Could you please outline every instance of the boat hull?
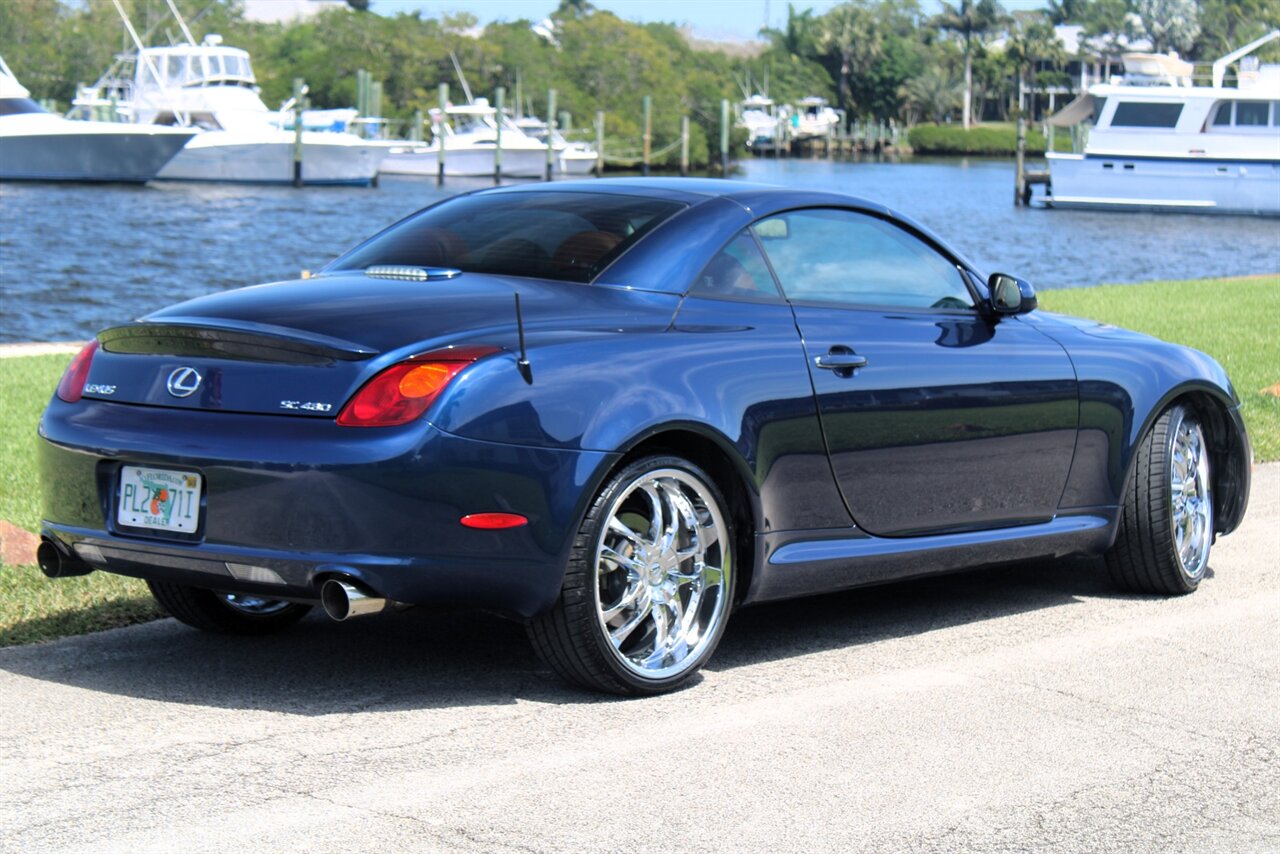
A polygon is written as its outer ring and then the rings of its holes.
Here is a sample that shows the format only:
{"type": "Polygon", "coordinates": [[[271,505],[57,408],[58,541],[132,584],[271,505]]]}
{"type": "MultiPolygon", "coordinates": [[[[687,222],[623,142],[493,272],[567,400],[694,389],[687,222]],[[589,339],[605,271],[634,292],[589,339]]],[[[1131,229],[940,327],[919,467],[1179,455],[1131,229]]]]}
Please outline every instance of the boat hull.
{"type": "Polygon", "coordinates": [[[1047,154],[1050,168],[1050,192],[1045,198],[1046,204],[1056,208],[1164,211],[1278,216],[1280,212],[1280,161],[1263,161],[1054,154],[1047,154]]]}
{"type": "Polygon", "coordinates": [[[560,174],[580,176],[590,174],[595,170],[598,157],[592,152],[566,150],[559,153],[557,157],[557,170],[560,174]]]}
{"type": "Polygon", "coordinates": [[[0,180],[143,183],[152,179],[183,147],[191,135],[176,133],[155,134],[140,131],[136,133],[45,133],[0,136],[0,180]]]}
{"type": "MultiPolygon", "coordinates": [[[[445,165],[445,175],[449,177],[481,177],[494,175],[495,161],[493,147],[481,148],[455,149],[451,147],[446,150],[445,165]]],[[[432,176],[438,175],[438,152],[434,149],[423,149],[411,152],[394,152],[384,159],[381,166],[381,174],[432,176]]],[[[541,177],[545,174],[546,164],[545,149],[509,149],[503,148],[502,175],[510,177],[541,177]]]]}
{"type": "MultiPolygon", "coordinates": [[[[244,183],[291,184],[294,178],[294,144],[283,140],[275,142],[223,142],[197,137],[158,173],[159,180],[244,183]]],[[[367,185],[372,182],[386,153],[385,146],[309,140],[303,142],[302,182],[308,185],[367,185]]]]}

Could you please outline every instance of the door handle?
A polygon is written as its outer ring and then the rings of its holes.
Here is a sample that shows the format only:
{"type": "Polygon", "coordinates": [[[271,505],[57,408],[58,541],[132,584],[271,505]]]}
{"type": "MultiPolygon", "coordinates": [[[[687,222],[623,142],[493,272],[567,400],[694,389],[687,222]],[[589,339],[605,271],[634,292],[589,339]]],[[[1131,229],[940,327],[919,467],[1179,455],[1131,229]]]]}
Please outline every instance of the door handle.
{"type": "Polygon", "coordinates": [[[850,352],[831,352],[814,358],[815,364],[818,368],[842,372],[847,372],[846,375],[851,374],[853,370],[864,367],[869,363],[866,357],[850,352]]]}

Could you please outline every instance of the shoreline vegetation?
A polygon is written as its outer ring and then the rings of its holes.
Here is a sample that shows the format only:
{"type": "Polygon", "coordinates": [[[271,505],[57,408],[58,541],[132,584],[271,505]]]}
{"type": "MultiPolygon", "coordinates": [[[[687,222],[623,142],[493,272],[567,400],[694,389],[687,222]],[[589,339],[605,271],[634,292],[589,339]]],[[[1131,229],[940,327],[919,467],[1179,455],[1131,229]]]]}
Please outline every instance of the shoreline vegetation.
{"type": "MultiPolygon", "coordinates": [[[[1092,318],[1198,348],[1220,361],[1228,372],[1242,401],[1257,463],[1280,460],[1280,339],[1275,335],[1274,318],[1280,317],[1280,273],[1238,278],[1156,282],[1043,291],[1039,298],[1045,310],[1092,318]]],[[[19,559],[16,565],[0,565],[0,647],[33,643],[151,620],[163,616],[142,581],[99,572],[84,577],[49,581],[34,566],[19,559]]],[[[61,353],[0,359],[0,513],[0,535],[15,540],[15,527],[31,541],[39,526],[39,486],[34,450],[38,418],[71,356],[61,353]]]]}
{"type": "MultiPolygon", "coordinates": [[[[380,88],[373,124],[388,129],[390,138],[405,138],[439,103],[437,84],[447,84],[457,104],[471,94],[492,99],[501,86],[515,110],[559,122],[570,138],[593,140],[596,111],[605,112],[605,149],[611,166],[637,164],[644,146],[642,99],[652,97],[650,148],[674,166],[682,117],[690,118],[690,161],[695,167],[718,161],[721,99],[734,103],[754,93],[767,94],[776,104],[796,104],[810,95],[826,98],[848,121],[920,129],[919,153],[1008,153],[999,126],[1023,116],[1037,123],[1050,108],[1049,93],[1077,88],[1076,64],[1119,53],[1116,44],[1146,41],[1157,54],[1173,49],[1205,70],[1207,64],[1280,25],[1280,0],[1258,0],[1243,15],[1232,0],[1084,0],[1048,3],[1043,10],[1008,9],[996,0],[961,0],[928,5],[916,0],[846,0],[818,12],[788,5],[784,21],[738,41],[709,41],[674,23],[628,21],[585,0],[561,0],[545,20],[507,19],[484,23],[469,12],[433,14],[389,3],[353,0],[292,21],[251,20],[239,0],[174,0],[198,40],[213,34],[250,54],[263,99],[272,109],[291,97],[295,78],[305,82],[314,109],[355,106],[359,70],[380,88]],[[1068,54],[1057,25],[1080,25],[1078,53],[1068,54]],[[553,90],[558,114],[546,116],[553,90]]],[[[0,41],[8,64],[34,97],[66,111],[80,84],[96,81],[130,43],[112,3],[77,0],[3,0],[0,4],[0,41]]],[[[164,2],[121,0],[137,31],[148,45],[168,44],[184,37],[164,2]]],[[[1263,49],[1262,61],[1275,61],[1280,45],[1263,49]]],[[[732,150],[740,152],[745,130],[735,134],[732,150]]]]}
{"type": "MultiPolygon", "coordinates": [[[[906,136],[912,155],[947,156],[1004,156],[1013,157],[1016,153],[1017,138],[1016,127],[1010,124],[980,125],[967,129],[959,125],[920,124],[911,128],[906,136]]],[[[1047,149],[1047,142],[1040,130],[1028,128],[1026,135],[1026,155],[1032,157],[1042,157],[1047,149]]]]}

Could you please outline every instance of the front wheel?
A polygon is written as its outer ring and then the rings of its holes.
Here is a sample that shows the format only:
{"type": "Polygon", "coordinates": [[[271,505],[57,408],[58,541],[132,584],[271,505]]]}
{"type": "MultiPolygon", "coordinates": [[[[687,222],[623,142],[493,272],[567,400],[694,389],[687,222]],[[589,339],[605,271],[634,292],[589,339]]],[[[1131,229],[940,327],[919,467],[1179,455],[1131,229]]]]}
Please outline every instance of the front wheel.
{"type": "Polygon", "coordinates": [[[1122,588],[1136,592],[1172,595],[1194,592],[1206,573],[1213,536],[1213,508],[1209,451],[1204,431],[1190,408],[1176,404],[1159,417],[1139,446],[1133,474],[1126,489],[1116,542],[1106,555],[1106,563],[1114,581],[1122,588]]]}
{"type": "Polygon", "coordinates": [[[165,582],[148,580],[147,584],[158,603],[173,617],[190,626],[206,631],[224,634],[257,635],[272,633],[283,629],[295,623],[310,611],[311,606],[250,595],[226,593],[165,582]]]}
{"type": "Polygon", "coordinates": [[[654,456],[635,461],[614,475],[598,494],[576,536],[559,599],[550,611],[529,623],[529,636],[537,652],[560,676],[583,687],[624,695],[655,694],[674,689],[689,679],[709,658],[721,638],[728,618],[734,583],[734,537],[727,505],[714,483],[700,468],[678,457],[654,456]]]}

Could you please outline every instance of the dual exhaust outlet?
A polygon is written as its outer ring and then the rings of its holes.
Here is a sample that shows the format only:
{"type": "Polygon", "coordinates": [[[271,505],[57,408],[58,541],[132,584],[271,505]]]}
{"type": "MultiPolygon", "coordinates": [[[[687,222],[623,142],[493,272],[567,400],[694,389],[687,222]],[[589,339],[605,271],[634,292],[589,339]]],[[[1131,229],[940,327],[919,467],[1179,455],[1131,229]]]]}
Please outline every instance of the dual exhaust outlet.
{"type": "Polygon", "coordinates": [[[336,621],[343,621],[355,617],[381,613],[396,606],[395,602],[379,596],[347,579],[330,578],[321,585],[321,605],[327,616],[336,621]]]}
{"type": "Polygon", "coordinates": [[[43,537],[37,549],[36,556],[37,564],[44,575],[51,579],[56,579],[88,575],[94,571],[94,567],[80,559],[70,552],[66,553],[48,537],[43,537]]]}
{"type": "MultiPolygon", "coordinates": [[[[346,579],[329,578],[321,586],[321,604],[327,616],[336,621],[344,621],[354,617],[377,614],[397,606],[396,602],[377,595],[371,591],[346,579]]],[[[36,553],[38,567],[47,578],[56,579],[86,575],[94,571],[94,567],[70,553],[66,553],[46,536],[41,542],[36,553]]]]}

